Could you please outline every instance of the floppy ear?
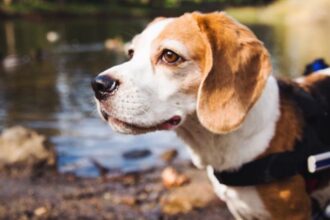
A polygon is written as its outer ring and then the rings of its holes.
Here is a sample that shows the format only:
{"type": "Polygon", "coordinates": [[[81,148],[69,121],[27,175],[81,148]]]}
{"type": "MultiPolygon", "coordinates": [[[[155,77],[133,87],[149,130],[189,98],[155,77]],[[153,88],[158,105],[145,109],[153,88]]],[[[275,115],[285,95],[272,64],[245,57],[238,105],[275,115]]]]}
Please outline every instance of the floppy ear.
{"type": "Polygon", "coordinates": [[[208,47],[210,52],[206,54],[207,64],[203,71],[202,69],[203,74],[201,83],[198,91],[197,110],[198,117],[203,126],[215,133],[227,133],[238,129],[246,117],[249,111],[261,94],[265,85],[267,79],[272,70],[268,52],[263,45],[249,29],[230,18],[222,12],[218,13],[205,14],[195,13],[192,14],[198,25],[208,47]]]}

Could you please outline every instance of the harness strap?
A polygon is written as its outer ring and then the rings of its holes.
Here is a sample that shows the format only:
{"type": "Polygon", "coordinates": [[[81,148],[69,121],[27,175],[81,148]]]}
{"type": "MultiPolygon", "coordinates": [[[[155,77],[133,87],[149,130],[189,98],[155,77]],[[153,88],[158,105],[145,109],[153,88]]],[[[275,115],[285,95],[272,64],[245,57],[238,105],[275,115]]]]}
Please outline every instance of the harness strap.
{"type": "Polygon", "coordinates": [[[230,186],[249,186],[263,184],[288,178],[298,174],[304,175],[305,179],[309,179],[314,176],[307,171],[307,160],[308,156],[322,152],[325,152],[329,150],[320,140],[317,133],[314,131],[320,119],[319,116],[323,114],[323,110],[317,100],[314,99],[310,94],[299,88],[297,88],[283,82],[279,81],[279,84],[281,95],[289,96],[290,100],[294,101],[299,109],[301,109],[305,120],[303,131],[302,139],[296,141],[295,147],[293,151],[290,151],[272,154],[260,159],[255,160],[245,164],[237,170],[231,171],[225,171],[219,172],[214,169],[214,174],[220,183],[230,186]]]}
{"type": "Polygon", "coordinates": [[[301,160],[296,159],[297,156],[295,152],[284,152],[282,153],[277,153],[273,154],[261,159],[256,160],[252,162],[246,164],[237,171],[229,172],[225,171],[223,172],[219,172],[215,171],[214,174],[219,181],[223,184],[230,186],[247,186],[263,184],[268,183],[286,178],[298,174],[301,169],[302,171],[303,164],[301,160]]]}

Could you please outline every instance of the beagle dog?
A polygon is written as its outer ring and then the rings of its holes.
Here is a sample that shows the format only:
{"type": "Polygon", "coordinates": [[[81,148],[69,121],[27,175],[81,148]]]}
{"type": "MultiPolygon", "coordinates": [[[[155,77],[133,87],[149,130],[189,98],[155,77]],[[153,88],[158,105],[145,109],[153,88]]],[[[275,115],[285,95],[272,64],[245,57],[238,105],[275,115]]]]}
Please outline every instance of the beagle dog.
{"type": "Polygon", "coordinates": [[[321,70],[295,81],[277,80],[272,74],[272,67],[269,53],[262,43],[248,28],[221,12],[204,14],[196,12],[173,18],[158,18],[151,22],[142,33],[133,38],[132,44],[128,51],[129,61],[101,72],[92,82],[100,115],[117,132],[128,134],[138,134],[160,130],[174,130],[187,145],[193,162],[198,168],[206,168],[217,195],[224,200],[235,219],[308,220],[312,215],[312,200],[322,207],[326,205],[330,196],[330,185],[326,185],[328,179],[323,171],[314,175],[308,172],[306,162],[309,156],[325,152],[326,145],[330,143],[329,136],[330,126],[328,114],[330,113],[330,69],[321,70]]]}

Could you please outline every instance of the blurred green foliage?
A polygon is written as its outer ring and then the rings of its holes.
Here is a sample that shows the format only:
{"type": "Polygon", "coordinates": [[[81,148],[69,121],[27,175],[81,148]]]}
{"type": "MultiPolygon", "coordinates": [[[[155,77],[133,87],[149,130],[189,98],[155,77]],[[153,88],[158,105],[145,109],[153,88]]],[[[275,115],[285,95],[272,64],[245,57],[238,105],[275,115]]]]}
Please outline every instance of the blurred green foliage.
{"type": "Polygon", "coordinates": [[[92,0],[94,1],[88,0],[2,0],[2,4],[6,5],[17,4],[41,5],[44,4],[51,3],[63,5],[65,4],[80,3],[92,5],[94,4],[97,5],[101,4],[112,5],[117,5],[138,6],[147,6],[170,7],[174,7],[182,5],[202,5],[215,4],[238,5],[256,5],[268,3],[273,0],[92,0]]]}
{"type": "Polygon", "coordinates": [[[107,14],[114,13],[114,15],[123,14],[125,13],[119,13],[129,8],[132,13],[137,15],[149,13],[154,9],[171,10],[179,13],[183,11],[194,10],[206,11],[215,10],[219,10],[229,6],[254,6],[267,4],[275,0],[198,0],[92,0],[94,1],[88,0],[0,0],[0,14],[9,15],[39,14],[65,14],[69,15],[102,14],[107,14]]]}

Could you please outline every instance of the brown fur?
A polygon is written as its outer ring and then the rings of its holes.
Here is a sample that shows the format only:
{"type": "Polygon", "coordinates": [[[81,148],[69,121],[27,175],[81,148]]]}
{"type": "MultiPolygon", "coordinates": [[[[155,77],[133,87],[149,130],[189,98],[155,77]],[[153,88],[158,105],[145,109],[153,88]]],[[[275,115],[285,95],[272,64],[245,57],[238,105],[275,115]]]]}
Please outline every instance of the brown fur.
{"type": "MultiPolygon", "coordinates": [[[[263,200],[265,206],[274,220],[280,219],[282,220],[309,219],[311,215],[310,208],[310,201],[305,189],[305,182],[302,176],[298,175],[283,181],[278,181],[274,183],[262,185],[256,187],[262,200],[263,200]]],[[[270,144],[265,153],[259,157],[263,157],[273,153],[288,151],[292,151],[295,145],[295,141],[301,138],[302,129],[303,123],[300,114],[297,110],[296,106],[282,93],[280,96],[280,109],[281,115],[277,123],[275,135],[271,141],[270,144]]]]}
{"type": "MultiPolygon", "coordinates": [[[[271,66],[268,53],[262,44],[251,31],[227,17],[224,13],[215,13],[203,15],[198,13],[184,15],[174,22],[169,24],[153,44],[155,48],[165,39],[171,39],[183,42],[193,56],[191,60],[199,60],[199,67],[202,73],[201,79],[194,79],[190,76],[185,76],[186,82],[183,91],[198,95],[198,103],[197,112],[200,122],[207,128],[216,133],[226,133],[234,130],[239,127],[250,109],[262,93],[267,78],[271,71],[271,66]],[[191,33],[202,33],[192,35],[191,33]]],[[[304,180],[299,175],[287,180],[256,187],[260,196],[273,219],[289,219],[306,219],[310,214],[310,209],[309,199],[305,191],[304,180]]],[[[281,116],[277,124],[276,133],[267,150],[261,157],[272,153],[292,150],[296,139],[300,137],[302,124],[294,105],[286,97],[281,97],[281,116]]],[[[162,48],[156,48],[153,57],[157,57],[162,48]]]]}
{"type": "MultiPolygon", "coordinates": [[[[277,123],[276,128],[275,134],[271,141],[269,146],[266,151],[261,157],[274,153],[282,152],[287,151],[292,151],[294,147],[296,140],[301,138],[303,122],[300,113],[297,109],[295,104],[283,94],[280,94],[280,117],[277,123]]],[[[294,85],[297,86],[299,85],[294,85]]]]}
{"type": "MultiPolygon", "coordinates": [[[[168,25],[158,38],[153,42],[155,49],[153,57],[157,57],[162,49],[156,47],[165,39],[172,39],[185,43],[192,55],[191,60],[199,60],[198,64],[202,74],[200,79],[189,75],[182,78],[186,81],[181,91],[198,95],[197,113],[199,121],[209,130],[215,133],[225,133],[235,130],[241,125],[250,109],[262,93],[266,80],[271,72],[271,66],[268,52],[254,34],[244,26],[237,23],[222,13],[216,13],[206,14],[195,13],[184,15],[168,25]]],[[[309,219],[311,215],[309,196],[306,192],[304,178],[298,175],[291,178],[281,181],[256,187],[259,194],[273,220],[281,219],[300,220],[309,219]]],[[[303,121],[294,103],[284,94],[280,94],[280,109],[281,115],[277,123],[275,134],[267,150],[258,158],[274,153],[293,150],[296,140],[301,138],[303,121]]],[[[316,82],[322,80],[324,76],[309,76],[303,86],[307,91],[316,82]]]]}
{"type": "Polygon", "coordinates": [[[316,84],[327,79],[329,79],[329,76],[320,74],[312,74],[304,78],[304,80],[302,84],[301,84],[305,89],[309,90],[310,88],[315,86],[315,84],[316,84]]]}
{"type": "MultiPolygon", "coordinates": [[[[154,65],[155,65],[161,52],[163,48],[159,46],[164,39],[168,39],[175,40],[180,42],[184,42],[189,51],[191,56],[187,62],[194,61],[198,60],[198,68],[203,72],[208,61],[207,58],[207,54],[211,52],[205,46],[205,40],[198,34],[192,35],[191,32],[198,33],[199,29],[197,25],[191,16],[186,15],[181,17],[177,18],[176,22],[170,23],[162,32],[153,43],[153,61],[154,65]]],[[[182,92],[197,95],[198,89],[200,82],[200,78],[196,78],[194,74],[189,74],[182,76],[183,84],[182,88],[182,92]]],[[[172,72],[176,73],[176,66],[172,65],[165,68],[171,68],[172,72]]],[[[172,77],[180,77],[179,73],[172,77]]],[[[177,55],[181,55],[179,51],[177,55]]]]}
{"type": "Polygon", "coordinates": [[[255,36],[250,30],[231,19],[223,13],[202,14],[194,13],[193,16],[197,22],[202,33],[208,41],[206,45],[212,52],[207,59],[213,62],[207,62],[208,65],[203,73],[203,79],[199,90],[197,108],[197,114],[201,123],[212,132],[217,133],[228,133],[240,127],[250,109],[262,93],[267,78],[271,71],[271,66],[268,53],[261,42],[255,36]]]}
{"type": "Polygon", "coordinates": [[[288,179],[274,183],[261,185],[256,187],[263,201],[265,206],[271,215],[271,219],[276,220],[306,220],[310,219],[311,214],[310,205],[310,201],[309,197],[305,191],[305,185],[303,177],[297,175],[288,179]]]}
{"type": "MultiPolygon", "coordinates": [[[[267,78],[271,71],[271,66],[268,52],[263,45],[249,29],[231,19],[223,13],[214,13],[206,14],[194,13],[185,15],[176,19],[176,22],[170,23],[153,43],[153,63],[155,64],[163,48],[159,46],[164,38],[184,42],[192,56],[190,60],[198,60],[202,80],[193,76],[184,76],[183,92],[196,94],[198,98],[197,114],[201,123],[212,132],[219,133],[227,133],[236,129],[241,125],[250,109],[262,93],[267,78]]],[[[175,66],[172,66],[172,72],[175,72],[175,66]]]]}

